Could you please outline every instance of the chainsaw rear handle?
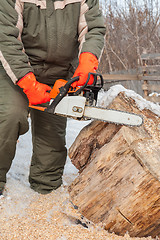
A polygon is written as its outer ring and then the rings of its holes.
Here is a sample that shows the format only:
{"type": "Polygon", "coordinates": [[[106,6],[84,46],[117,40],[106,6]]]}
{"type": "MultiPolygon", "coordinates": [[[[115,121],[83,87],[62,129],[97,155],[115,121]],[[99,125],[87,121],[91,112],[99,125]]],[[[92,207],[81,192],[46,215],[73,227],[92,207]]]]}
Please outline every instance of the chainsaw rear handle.
{"type": "Polygon", "coordinates": [[[57,105],[62,99],[62,98],[66,96],[70,88],[72,83],[79,80],[79,76],[72,78],[71,79],[67,81],[65,85],[59,88],[59,93],[54,99],[52,103],[44,110],[45,112],[54,113],[55,109],[55,108],[57,105]]]}

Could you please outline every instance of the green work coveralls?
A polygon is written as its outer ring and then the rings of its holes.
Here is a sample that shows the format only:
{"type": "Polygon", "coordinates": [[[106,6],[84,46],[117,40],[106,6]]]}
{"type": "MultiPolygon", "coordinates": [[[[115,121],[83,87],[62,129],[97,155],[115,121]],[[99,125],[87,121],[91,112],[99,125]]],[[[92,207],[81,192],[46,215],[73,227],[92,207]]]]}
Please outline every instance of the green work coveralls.
{"type": "MultiPolygon", "coordinates": [[[[10,167],[15,154],[17,140],[20,135],[28,132],[28,99],[21,89],[15,83],[29,72],[33,72],[38,81],[52,86],[58,78],[68,79],[72,76],[78,64],[78,57],[81,52],[91,52],[99,59],[103,49],[105,29],[101,13],[99,7],[98,0],[57,0],[1,0],[0,3],[0,190],[4,188],[6,181],[6,175],[10,167]]],[[[43,194],[48,193],[57,188],[62,184],[62,179],[63,171],[66,159],[65,134],[66,124],[66,118],[38,111],[32,109],[30,113],[32,126],[33,153],[30,170],[29,180],[31,187],[36,191],[43,194]]]]}

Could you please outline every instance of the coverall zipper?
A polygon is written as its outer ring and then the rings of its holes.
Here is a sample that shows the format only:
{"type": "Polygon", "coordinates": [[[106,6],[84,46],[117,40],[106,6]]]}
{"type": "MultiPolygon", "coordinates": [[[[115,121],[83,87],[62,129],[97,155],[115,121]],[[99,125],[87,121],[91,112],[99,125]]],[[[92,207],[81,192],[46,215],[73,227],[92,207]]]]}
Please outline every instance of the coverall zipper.
{"type": "Polygon", "coordinates": [[[46,40],[48,44],[47,45],[47,56],[46,60],[47,62],[51,62],[53,59],[53,55],[56,50],[56,47],[52,47],[58,45],[55,43],[55,39],[57,39],[53,36],[56,34],[56,26],[55,22],[56,20],[55,15],[54,2],[51,0],[47,0],[46,16],[47,32],[47,38],[46,40]],[[54,45],[53,43],[54,40],[54,45]]]}

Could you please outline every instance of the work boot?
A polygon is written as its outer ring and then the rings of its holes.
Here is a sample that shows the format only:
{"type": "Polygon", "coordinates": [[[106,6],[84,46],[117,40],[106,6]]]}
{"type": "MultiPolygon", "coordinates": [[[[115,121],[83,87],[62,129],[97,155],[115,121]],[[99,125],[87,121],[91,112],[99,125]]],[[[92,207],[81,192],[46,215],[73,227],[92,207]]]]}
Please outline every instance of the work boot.
{"type": "Polygon", "coordinates": [[[3,189],[0,189],[0,197],[3,196],[3,189]]]}

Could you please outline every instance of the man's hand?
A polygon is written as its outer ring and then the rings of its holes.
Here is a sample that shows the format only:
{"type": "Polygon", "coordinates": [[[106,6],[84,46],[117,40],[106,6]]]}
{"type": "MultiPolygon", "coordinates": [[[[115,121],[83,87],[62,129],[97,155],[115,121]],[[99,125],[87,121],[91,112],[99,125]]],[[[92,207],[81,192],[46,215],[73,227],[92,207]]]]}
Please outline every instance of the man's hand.
{"type": "Polygon", "coordinates": [[[17,82],[17,85],[22,88],[24,93],[27,95],[29,102],[30,105],[35,105],[48,102],[49,100],[50,102],[50,94],[46,91],[50,91],[51,89],[48,85],[40,83],[37,81],[33,73],[31,72],[27,74],[21,79],[17,82]]]}
{"type": "MultiPolygon", "coordinates": [[[[87,52],[84,52],[80,54],[79,60],[79,64],[73,76],[74,77],[79,76],[79,80],[73,83],[72,86],[74,89],[77,86],[83,86],[85,84],[88,77],[88,73],[91,72],[95,73],[98,67],[98,61],[95,55],[91,53],[87,52]]],[[[95,77],[91,76],[89,81],[88,84],[89,85],[93,84],[94,78],[95,77]]]]}

